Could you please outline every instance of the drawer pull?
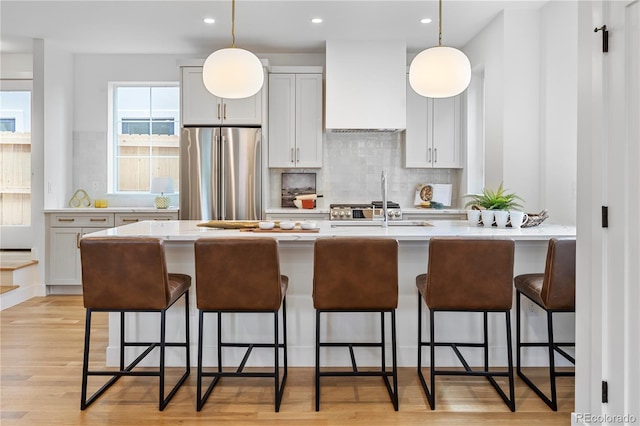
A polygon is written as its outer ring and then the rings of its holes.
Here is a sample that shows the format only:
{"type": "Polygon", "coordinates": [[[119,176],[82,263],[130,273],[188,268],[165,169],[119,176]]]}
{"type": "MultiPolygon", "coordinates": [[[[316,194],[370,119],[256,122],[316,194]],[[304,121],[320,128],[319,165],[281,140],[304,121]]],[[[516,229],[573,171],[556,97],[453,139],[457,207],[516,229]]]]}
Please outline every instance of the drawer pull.
{"type": "Polygon", "coordinates": [[[57,218],[58,222],[73,222],[76,220],[73,218],[57,218]]]}
{"type": "Polygon", "coordinates": [[[93,222],[106,222],[107,219],[105,218],[90,218],[90,221],[93,222]]]}
{"type": "Polygon", "coordinates": [[[137,222],[140,220],[136,219],[131,219],[123,218],[122,221],[123,222],[127,223],[132,222],[137,222]]]}
{"type": "Polygon", "coordinates": [[[155,221],[167,221],[171,220],[171,218],[154,218],[155,221]]]}

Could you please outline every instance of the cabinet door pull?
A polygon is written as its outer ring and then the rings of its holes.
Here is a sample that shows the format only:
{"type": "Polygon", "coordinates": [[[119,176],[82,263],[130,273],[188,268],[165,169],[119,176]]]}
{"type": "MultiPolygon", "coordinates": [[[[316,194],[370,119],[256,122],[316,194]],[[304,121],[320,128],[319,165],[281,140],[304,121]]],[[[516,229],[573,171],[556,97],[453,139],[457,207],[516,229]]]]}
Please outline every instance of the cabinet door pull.
{"type": "Polygon", "coordinates": [[[296,148],[296,162],[299,162],[300,160],[300,148],[298,148],[300,147],[296,148]]]}
{"type": "Polygon", "coordinates": [[[76,233],[76,245],[79,250],[80,248],[79,243],[81,234],[80,233],[76,233]]]}
{"type": "Polygon", "coordinates": [[[227,118],[227,105],[225,102],[223,105],[223,119],[226,120],[227,118]]]}
{"type": "Polygon", "coordinates": [[[290,151],[290,160],[293,164],[294,162],[294,148],[291,148],[290,151]]]}
{"type": "Polygon", "coordinates": [[[219,121],[221,118],[221,107],[219,103],[217,105],[217,117],[219,121]]]}
{"type": "Polygon", "coordinates": [[[73,222],[76,220],[73,218],[57,218],[58,222],[73,222]]]}
{"type": "Polygon", "coordinates": [[[90,218],[90,222],[106,222],[107,219],[105,218],[90,218]]]}
{"type": "Polygon", "coordinates": [[[437,163],[438,159],[437,158],[437,148],[434,148],[434,164],[437,163]]]}
{"type": "Polygon", "coordinates": [[[427,162],[429,163],[433,162],[431,161],[432,159],[432,149],[430,148],[428,148],[428,157],[427,162]]]}

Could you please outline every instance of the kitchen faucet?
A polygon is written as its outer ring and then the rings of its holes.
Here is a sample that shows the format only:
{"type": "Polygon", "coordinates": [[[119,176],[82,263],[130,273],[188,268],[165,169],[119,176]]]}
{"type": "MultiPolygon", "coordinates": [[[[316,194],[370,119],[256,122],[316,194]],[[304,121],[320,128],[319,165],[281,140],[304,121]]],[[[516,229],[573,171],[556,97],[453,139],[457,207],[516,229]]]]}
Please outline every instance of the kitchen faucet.
{"type": "Polygon", "coordinates": [[[388,223],[387,200],[387,174],[383,169],[381,176],[382,203],[382,214],[383,218],[382,225],[383,229],[388,227],[388,223]]]}

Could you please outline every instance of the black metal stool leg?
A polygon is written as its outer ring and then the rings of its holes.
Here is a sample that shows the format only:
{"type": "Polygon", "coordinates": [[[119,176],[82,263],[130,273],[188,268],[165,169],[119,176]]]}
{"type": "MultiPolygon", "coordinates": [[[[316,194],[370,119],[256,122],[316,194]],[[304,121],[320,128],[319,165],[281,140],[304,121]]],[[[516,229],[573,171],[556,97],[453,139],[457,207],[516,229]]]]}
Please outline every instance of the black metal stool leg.
{"type": "Polygon", "coordinates": [[[549,353],[549,374],[550,380],[551,402],[550,406],[553,411],[557,411],[556,379],[555,370],[555,362],[553,329],[552,312],[547,310],[548,339],[549,345],[548,351],[549,353]]]}
{"type": "Polygon", "coordinates": [[[508,370],[509,390],[510,394],[508,406],[512,412],[515,412],[515,387],[514,383],[513,362],[512,350],[511,321],[511,315],[510,311],[505,311],[506,319],[507,346],[508,370]]]}
{"type": "Polygon", "coordinates": [[[320,311],[316,309],[316,334],[315,357],[315,410],[319,412],[320,398],[320,311]]]}
{"type": "Polygon", "coordinates": [[[393,397],[393,403],[395,411],[398,411],[399,407],[398,385],[397,370],[397,352],[396,325],[395,310],[391,311],[392,327],[392,359],[393,381],[393,390],[394,388],[393,397]]]}
{"type": "Polygon", "coordinates": [[[203,320],[204,312],[200,309],[199,314],[198,344],[197,355],[197,386],[196,390],[197,394],[197,411],[201,411],[203,403],[202,398],[202,372],[203,350],[203,320]]]}
{"type": "Polygon", "coordinates": [[[92,312],[91,309],[86,309],[85,332],[84,351],[83,358],[83,371],[82,376],[81,399],[81,410],[85,409],[87,405],[86,403],[86,399],[88,380],[89,357],[90,347],[91,316],[92,312]]]}
{"type": "Polygon", "coordinates": [[[159,410],[162,411],[167,403],[164,400],[165,371],[166,340],[166,311],[162,311],[161,314],[160,339],[161,337],[160,346],[160,354],[159,377],[159,410]]]}
{"type": "Polygon", "coordinates": [[[430,309],[430,367],[430,378],[431,388],[430,395],[428,395],[429,403],[432,410],[436,409],[435,408],[435,342],[434,344],[435,333],[434,320],[435,314],[433,309],[430,309]]]}

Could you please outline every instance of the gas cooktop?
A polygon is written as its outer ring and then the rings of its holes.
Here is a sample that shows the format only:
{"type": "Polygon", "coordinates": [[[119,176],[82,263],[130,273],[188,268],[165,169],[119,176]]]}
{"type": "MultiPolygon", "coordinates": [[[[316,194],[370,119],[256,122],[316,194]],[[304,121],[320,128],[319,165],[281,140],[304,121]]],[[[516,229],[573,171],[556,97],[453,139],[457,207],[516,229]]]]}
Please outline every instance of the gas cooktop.
{"type": "MultiPolygon", "coordinates": [[[[330,220],[366,220],[383,219],[382,201],[373,201],[369,204],[362,204],[344,203],[330,204],[330,220]]],[[[402,219],[402,213],[399,204],[391,201],[387,201],[387,212],[389,220],[398,220],[402,219]]]]}

